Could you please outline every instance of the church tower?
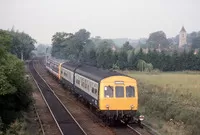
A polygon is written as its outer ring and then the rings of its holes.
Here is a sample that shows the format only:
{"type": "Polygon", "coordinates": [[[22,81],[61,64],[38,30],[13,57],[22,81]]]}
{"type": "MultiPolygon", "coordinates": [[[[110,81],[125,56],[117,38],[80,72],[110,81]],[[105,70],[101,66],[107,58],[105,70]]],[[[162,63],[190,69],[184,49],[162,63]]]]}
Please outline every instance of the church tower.
{"type": "Polygon", "coordinates": [[[183,26],[179,34],[179,48],[184,47],[182,46],[187,44],[187,35],[186,31],[184,27],[183,26]]]}

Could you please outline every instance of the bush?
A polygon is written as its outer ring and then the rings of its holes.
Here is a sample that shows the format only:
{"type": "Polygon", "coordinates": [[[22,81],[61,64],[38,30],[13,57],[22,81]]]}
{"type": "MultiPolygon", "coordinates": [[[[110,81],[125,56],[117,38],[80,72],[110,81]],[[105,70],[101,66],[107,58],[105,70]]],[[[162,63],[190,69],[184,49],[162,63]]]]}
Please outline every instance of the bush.
{"type": "Polygon", "coordinates": [[[119,66],[117,64],[113,64],[112,67],[113,70],[119,70],[119,66]]]}
{"type": "Polygon", "coordinates": [[[17,119],[17,120],[12,123],[9,128],[6,132],[6,133],[3,134],[5,135],[27,135],[27,134],[25,130],[26,130],[26,125],[24,121],[22,120],[17,119]]]}

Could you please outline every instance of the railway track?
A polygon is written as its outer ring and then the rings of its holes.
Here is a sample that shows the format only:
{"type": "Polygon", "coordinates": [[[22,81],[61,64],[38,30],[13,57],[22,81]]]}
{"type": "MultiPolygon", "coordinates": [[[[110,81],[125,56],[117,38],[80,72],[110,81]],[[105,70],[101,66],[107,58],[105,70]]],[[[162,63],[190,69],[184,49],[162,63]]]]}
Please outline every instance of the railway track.
{"type": "Polygon", "coordinates": [[[68,110],[63,104],[60,100],[54,93],[47,83],[46,82],[35,69],[35,68],[32,61],[29,64],[29,68],[33,77],[34,80],[37,86],[40,91],[43,98],[48,107],[51,114],[54,119],[59,130],[62,135],[87,135],[86,133],[78,123],[68,110]]]}

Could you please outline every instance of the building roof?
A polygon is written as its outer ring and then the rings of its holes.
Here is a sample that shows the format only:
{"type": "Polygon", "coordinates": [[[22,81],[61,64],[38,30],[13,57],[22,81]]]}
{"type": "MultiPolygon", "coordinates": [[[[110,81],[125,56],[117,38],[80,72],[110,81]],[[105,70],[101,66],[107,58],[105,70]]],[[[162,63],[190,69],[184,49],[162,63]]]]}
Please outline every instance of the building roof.
{"type": "Polygon", "coordinates": [[[185,28],[184,27],[183,25],[182,28],[180,32],[186,32],[185,28]]]}

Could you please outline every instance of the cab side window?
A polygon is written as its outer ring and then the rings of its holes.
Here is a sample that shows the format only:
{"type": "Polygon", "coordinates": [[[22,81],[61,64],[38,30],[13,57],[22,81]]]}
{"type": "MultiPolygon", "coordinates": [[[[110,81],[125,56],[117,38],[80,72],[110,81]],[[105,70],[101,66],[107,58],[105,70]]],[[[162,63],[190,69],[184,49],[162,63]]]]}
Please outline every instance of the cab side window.
{"type": "Polygon", "coordinates": [[[115,89],[116,93],[116,97],[124,97],[124,87],[120,86],[116,86],[115,89]]]}
{"type": "Polygon", "coordinates": [[[135,90],[133,86],[127,86],[126,89],[126,97],[135,97],[135,90]]]}
{"type": "Polygon", "coordinates": [[[105,86],[104,89],[104,97],[107,98],[113,97],[113,87],[111,86],[105,86]]]}

